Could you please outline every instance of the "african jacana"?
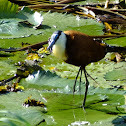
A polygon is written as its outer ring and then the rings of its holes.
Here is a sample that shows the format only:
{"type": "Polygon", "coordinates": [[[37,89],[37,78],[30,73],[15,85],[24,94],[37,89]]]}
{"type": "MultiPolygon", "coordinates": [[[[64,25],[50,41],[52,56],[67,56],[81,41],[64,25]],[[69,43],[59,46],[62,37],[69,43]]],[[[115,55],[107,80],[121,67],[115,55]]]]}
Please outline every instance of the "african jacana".
{"type": "Polygon", "coordinates": [[[81,67],[80,68],[77,74],[74,85],[74,89],[73,89],[75,92],[75,87],[78,76],[81,71],[81,75],[83,69],[86,81],[85,84],[86,85],[85,94],[83,102],[82,107],[85,107],[86,98],[89,84],[87,77],[88,73],[87,73],[85,68],[88,64],[92,62],[96,62],[100,60],[105,56],[107,52],[116,52],[119,50],[123,49],[123,47],[120,47],[110,46],[104,43],[100,42],[99,42],[92,37],[83,33],[77,31],[70,30],[66,31],[58,31],[54,32],[49,40],[49,45],[47,49],[52,51],[53,55],[63,60],[67,63],[77,66],[81,67]]]}

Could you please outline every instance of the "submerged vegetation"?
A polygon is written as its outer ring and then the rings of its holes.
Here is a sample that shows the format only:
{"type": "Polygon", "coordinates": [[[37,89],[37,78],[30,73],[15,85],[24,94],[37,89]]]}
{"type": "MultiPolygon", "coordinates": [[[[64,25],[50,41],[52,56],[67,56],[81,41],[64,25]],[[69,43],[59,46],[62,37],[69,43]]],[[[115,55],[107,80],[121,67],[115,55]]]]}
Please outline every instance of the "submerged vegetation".
{"type": "Polygon", "coordinates": [[[18,0],[9,1],[7,0],[1,0],[0,3],[0,125],[19,126],[17,125],[26,126],[57,125],[57,126],[61,125],[66,126],[80,125],[105,126],[103,125],[114,126],[119,125],[121,126],[126,125],[126,104],[125,96],[126,92],[125,90],[126,78],[126,52],[120,53],[108,53],[105,58],[98,62],[89,64],[86,68],[88,72],[93,78],[92,80],[89,76],[90,85],[87,99],[85,112],[80,106],[82,103],[85,86],[84,79],[83,77],[81,87],[79,87],[79,80],[77,83],[76,91],[73,96],[73,89],[74,79],[79,68],[72,65],[67,64],[60,60],[54,57],[46,50],[49,37],[55,30],[77,30],[92,36],[97,36],[103,39],[107,44],[126,47],[126,5],[125,1],[99,1],[101,2],[88,0],[86,1],[65,0],[53,1],[48,1],[40,0],[42,1],[18,0]],[[105,37],[109,35],[109,39],[105,37]]]}

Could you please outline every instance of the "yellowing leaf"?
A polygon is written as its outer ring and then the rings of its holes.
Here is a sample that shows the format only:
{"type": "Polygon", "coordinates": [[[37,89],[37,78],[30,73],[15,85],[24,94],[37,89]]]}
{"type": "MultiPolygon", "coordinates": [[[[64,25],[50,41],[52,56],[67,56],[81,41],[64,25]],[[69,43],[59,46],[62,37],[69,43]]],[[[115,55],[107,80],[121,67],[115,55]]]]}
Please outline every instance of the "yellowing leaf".
{"type": "Polygon", "coordinates": [[[54,67],[50,67],[49,70],[54,70],[56,68],[54,67]]]}
{"type": "Polygon", "coordinates": [[[111,25],[106,22],[104,22],[105,26],[107,31],[111,31],[112,29],[112,27],[110,26],[111,25]]]}
{"type": "Polygon", "coordinates": [[[39,58],[38,54],[36,54],[30,53],[26,59],[29,60],[38,60],[39,58]]]}
{"type": "Polygon", "coordinates": [[[25,101],[23,105],[26,106],[37,106],[44,107],[45,106],[43,102],[35,100],[36,99],[31,99],[31,96],[29,96],[25,101]]]}
{"type": "Polygon", "coordinates": [[[47,47],[42,47],[44,48],[40,48],[38,51],[38,53],[42,53],[40,54],[44,53],[48,54],[49,52],[47,49],[47,47]]]}
{"type": "Polygon", "coordinates": [[[0,92],[4,92],[8,90],[7,89],[5,86],[0,86],[0,92]]]}
{"type": "Polygon", "coordinates": [[[18,86],[16,87],[15,88],[15,89],[22,90],[24,90],[24,87],[22,86],[18,86]]]}

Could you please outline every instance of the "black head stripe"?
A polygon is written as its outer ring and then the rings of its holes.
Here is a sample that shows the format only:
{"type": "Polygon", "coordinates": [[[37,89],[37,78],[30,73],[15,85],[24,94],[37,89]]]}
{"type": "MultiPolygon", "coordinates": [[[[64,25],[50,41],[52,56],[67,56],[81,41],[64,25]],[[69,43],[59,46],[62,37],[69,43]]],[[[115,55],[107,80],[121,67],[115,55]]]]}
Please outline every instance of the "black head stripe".
{"type": "Polygon", "coordinates": [[[48,39],[48,44],[50,45],[53,41],[53,46],[59,38],[60,34],[61,36],[62,31],[56,31],[52,34],[51,38],[48,39]]]}
{"type": "Polygon", "coordinates": [[[54,34],[58,34],[60,36],[62,32],[63,31],[57,30],[59,31],[55,31],[54,34]]]}
{"type": "Polygon", "coordinates": [[[60,31],[55,31],[54,34],[57,34],[57,39],[56,37],[55,43],[57,41],[62,32],[63,31],[58,30],[60,31]]]}

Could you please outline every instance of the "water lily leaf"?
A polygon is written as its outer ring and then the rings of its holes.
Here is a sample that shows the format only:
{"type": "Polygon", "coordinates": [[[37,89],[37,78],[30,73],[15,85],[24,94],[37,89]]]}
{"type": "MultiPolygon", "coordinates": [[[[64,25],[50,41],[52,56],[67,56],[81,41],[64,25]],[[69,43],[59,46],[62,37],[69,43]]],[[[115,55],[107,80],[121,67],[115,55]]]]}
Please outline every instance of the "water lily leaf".
{"type": "Polygon", "coordinates": [[[126,69],[117,69],[119,70],[114,70],[107,73],[106,72],[105,78],[106,80],[111,81],[122,80],[126,80],[126,69]]]}
{"type": "Polygon", "coordinates": [[[10,126],[15,126],[17,125],[13,122],[17,122],[22,124],[23,122],[23,125],[31,126],[30,123],[29,123],[24,119],[20,116],[6,110],[0,110],[0,114],[7,114],[12,116],[15,118],[7,117],[1,117],[0,120],[2,122],[4,122],[10,126]]]}
{"type": "Polygon", "coordinates": [[[33,52],[33,54],[31,53],[27,55],[29,56],[25,59],[30,60],[34,60],[35,61],[36,59],[36,62],[39,58],[38,54],[34,54],[33,52]]]}
{"type": "MultiPolygon", "coordinates": [[[[63,78],[62,78],[54,73],[52,73],[49,71],[43,71],[45,70],[41,71],[40,70],[35,72],[34,73],[29,75],[26,79],[26,82],[25,82],[21,82],[25,84],[22,85],[26,85],[27,82],[27,85],[30,85],[31,88],[33,84],[35,86],[34,88],[38,86],[39,89],[44,88],[48,90],[50,88],[44,86],[46,86],[52,87],[57,93],[62,93],[73,94],[73,88],[74,80],[63,78]]],[[[102,94],[118,94],[122,95],[126,94],[126,91],[118,91],[117,89],[103,88],[98,87],[96,88],[92,86],[89,87],[89,93],[87,94],[92,95],[97,93],[102,94]]],[[[84,94],[85,90],[85,86],[83,82],[81,84],[81,94],[84,94]]],[[[79,88],[79,82],[77,82],[76,91],[75,95],[80,93],[79,88]]],[[[108,97],[105,97],[101,99],[105,99],[108,97]]]]}
{"type": "MultiPolygon", "coordinates": [[[[94,80],[89,77],[88,79],[90,84],[90,86],[102,87],[105,88],[112,88],[114,86],[121,86],[125,85],[125,79],[124,82],[120,81],[113,81],[109,82],[104,78],[107,72],[112,71],[116,69],[125,69],[125,62],[121,62],[117,63],[107,60],[104,59],[109,59],[108,58],[109,54],[107,55],[106,56],[103,60],[102,60],[98,62],[89,64],[90,65],[86,66],[86,69],[89,75],[91,75],[94,80]]],[[[46,58],[42,60],[47,63],[46,64],[44,67],[44,65],[42,66],[45,70],[49,70],[53,72],[57,72],[55,73],[63,78],[75,79],[76,76],[79,69],[78,67],[62,62],[61,60],[57,61],[54,56],[52,57],[53,56],[49,56],[46,58]]],[[[85,81],[84,74],[82,76],[82,82],[84,82],[85,81]]],[[[120,77],[122,75],[121,73],[120,77]]],[[[79,81],[79,78],[78,79],[79,81]]]]}
{"type": "MultiPolygon", "coordinates": [[[[76,121],[83,120],[84,122],[83,111],[84,110],[79,108],[79,106],[82,104],[83,96],[70,94],[54,93],[43,93],[43,94],[48,100],[48,114],[51,114],[54,118],[57,124],[60,125],[67,125],[72,123],[74,119],[76,121]],[[74,112],[74,117],[73,114],[73,110],[74,112]],[[66,118],[63,118],[64,117],[66,118]]],[[[86,114],[86,119],[85,121],[89,121],[91,124],[97,121],[102,119],[105,120],[111,116],[112,118],[111,114],[106,114],[106,112],[108,113],[112,113],[116,112],[119,113],[121,112],[117,111],[115,106],[117,105],[117,102],[120,102],[120,100],[122,105],[124,103],[124,99],[123,96],[118,95],[118,98],[117,95],[110,95],[108,101],[103,101],[99,98],[97,94],[93,94],[95,95],[88,95],[86,103],[86,109],[85,109],[88,114],[87,116],[86,114]],[[106,103],[108,104],[107,107],[102,105],[103,104],[104,104],[106,103]],[[116,105],[112,105],[113,103],[116,104],[116,105]],[[93,118],[90,117],[94,116],[93,117],[93,118]],[[120,99],[119,101],[117,100],[120,99]],[[89,109],[90,108],[92,109],[89,109]],[[98,111],[95,111],[96,110],[98,111]]]]}
{"type": "Polygon", "coordinates": [[[1,59],[0,64],[0,80],[3,80],[13,76],[16,72],[16,67],[8,61],[9,62],[2,61],[1,59]],[[4,75],[4,76],[3,77],[3,75],[4,75]]]}
{"type": "MultiPolygon", "coordinates": [[[[27,83],[32,85],[41,86],[50,86],[54,88],[64,88],[62,89],[67,90],[66,87],[68,86],[68,88],[72,87],[73,86],[73,82],[75,81],[68,79],[64,79],[59,76],[58,76],[54,73],[49,72],[51,71],[43,71],[45,70],[41,71],[40,70],[38,71],[33,72],[33,74],[30,74],[26,79],[27,83]],[[68,85],[69,84],[69,87],[68,85]]],[[[68,90],[71,92],[72,92],[72,90],[68,90]]]]}
{"type": "Polygon", "coordinates": [[[74,16],[70,14],[69,15],[67,14],[54,13],[46,12],[48,13],[43,13],[43,16],[41,16],[42,14],[29,9],[30,8],[23,7],[16,15],[15,17],[11,18],[6,18],[0,19],[1,24],[0,27],[0,38],[12,38],[27,37],[33,34],[36,35],[41,33],[45,34],[44,33],[48,34],[49,32],[48,38],[50,34],[57,30],[66,30],[71,29],[75,30],[75,29],[86,33],[90,35],[92,34],[95,29],[95,35],[99,35],[103,34],[102,28],[103,30],[103,24],[91,19],[83,19],[79,18],[79,20],[74,16]],[[35,27],[39,27],[40,28],[36,30],[32,28],[35,27]],[[42,26],[40,25],[42,24],[43,24],[42,26]]]}
{"type": "Polygon", "coordinates": [[[26,107],[33,106],[37,106],[44,107],[45,106],[43,102],[30,98],[32,97],[30,96],[24,101],[23,106],[28,106],[26,107]]]}
{"type": "Polygon", "coordinates": [[[0,2],[0,8],[1,6],[0,11],[0,38],[11,38],[24,37],[28,36],[32,34],[37,34],[41,33],[41,31],[37,31],[34,29],[32,28],[36,28],[42,25],[43,18],[41,14],[32,10],[28,9],[30,8],[23,7],[17,14],[18,7],[19,6],[12,3],[7,0],[3,0],[1,1],[0,2]]]}
{"type": "MultiPolygon", "coordinates": [[[[9,93],[1,95],[0,96],[1,101],[0,102],[0,117],[2,117],[2,119],[5,118],[7,118],[4,120],[11,121],[14,123],[14,124],[23,126],[25,125],[27,126],[28,124],[35,125],[37,124],[44,119],[46,120],[48,117],[49,116],[45,116],[44,112],[45,113],[47,112],[45,108],[41,107],[37,107],[31,106],[33,107],[27,107],[23,106],[23,104],[28,97],[32,94],[32,98],[39,101],[39,100],[46,104],[46,101],[45,101],[41,91],[36,90],[32,91],[34,90],[29,90],[27,91],[14,93],[14,92],[9,93]],[[22,122],[20,125],[19,121],[22,122]],[[16,120],[11,120],[14,118],[16,120]],[[23,123],[25,124],[22,124],[23,123]]],[[[1,118],[0,119],[0,121],[1,121],[2,121],[1,118]]],[[[1,122],[0,122],[0,123],[1,126],[1,122]]]]}
{"type": "Polygon", "coordinates": [[[6,18],[15,17],[16,15],[16,13],[18,9],[18,5],[15,4],[10,2],[11,1],[5,0],[0,0],[0,18],[6,18]]]}
{"type": "MultiPolygon", "coordinates": [[[[70,108],[80,105],[81,104],[82,104],[83,97],[84,96],[80,97],[79,93],[75,93],[76,97],[73,97],[72,89],[71,87],[73,86],[74,80],[62,78],[58,76],[54,73],[52,73],[49,71],[40,71],[30,75],[27,79],[27,82],[23,81],[22,80],[21,84],[26,86],[26,88],[29,84],[31,89],[30,89],[23,92],[19,92],[15,93],[12,92],[4,95],[0,95],[0,100],[1,98],[0,105],[0,109],[9,111],[14,113],[20,117],[21,117],[31,124],[34,125],[38,124],[41,120],[45,119],[46,123],[51,125],[55,123],[54,121],[53,123],[53,116],[55,117],[56,123],[60,124],[62,123],[60,119],[62,114],[66,116],[66,110],[67,110],[72,113],[73,113],[73,109],[70,108]],[[32,99],[43,101],[47,107],[49,116],[50,115],[52,115],[51,118],[44,114],[47,111],[41,108],[43,107],[37,108],[39,107],[30,107],[26,108],[22,105],[27,98],[32,95],[32,99]],[[50,91],[47,87],[44,88],[46,85],[52,87],[50,91]],[[39,90],[35,89],[38,85],[39,86],[39,90]],[[33,85],[34,85],[34,89],[33,91],[32,86],[33,85]],[[47,100],[49,102],[46,102],[46,98],[47,100]],[[61,86],[62,90],[60,88],[61,86]],[[51,121],[49,120],[52,119],[51,121]]],[[[112,109],[111,110],[109,105],[106,108],[106,110],[102,104],[107,102],[105,101],[108,100],[108,104],[115,103],[115,105],[117,101],[112,99],[119,99],[120,102],[121,100],[121,104],[123,103],[122,98],[124,99],[123,95],[120,97],[120,93],[121,95],[125,94],[125,91],[120,91],[111,89],[107,89],[90,87],[89,90],[87,99],[86,103],[87,107],[92,109],[95,110],[95,109],[102,112],[110,112],[108,113],[114,112],[118,113],[114,105],[112,109]],[[104,95],[98,95],[100,94],[106,94],[104,95]],[[115,95],[115,94],[119,94],[119,95],[115,95]],[[112,98],[110,97],[113,96],[112,98]]],[[[81,95],[82,93],[83,95],[85,86],[83,82],[81,88],[82,90],[81,95]]],[[[7,117],[11,118],[14,117],[9,114],[6,114],[6,118],[7,117]]],[[[75,111],[81,110],[80,114],[82,114],[83,109],[78,108],[80,109],[75,109],[75,111]]],[[[70,118],[64,120],[68,121],[64,124],[70,124],[69,119],[70,118]]],[[[13,122],[18,125],[19,125],[19,123],[17,124],[16,120],[13,122]]],[[[79,118],[83,118],[83,116],[79,115],[79,118]]],[[[5,117],[5,115],[0,115],[1,117],[5,117]]],[[[68,115],[70,116],[70,112],[68,115]]]]}
{"type": "Polygon", "coordinates": [[[118,46],[120,46],[125,47],[126,45],[126,41],[125,43],[126,37],[121,37],[119,38],[107,40],[105,42],[111,45],[118,46]]]}
{"type": "Polygon", "coordinates": [[[38,27],[42,25],[43,19],[43,15],[42,17],[41,13],[38,12],[30,9],[31,8],[23,7],[21,10],[21,12],[20,10],[16,17],[20,19],[22,19],[27,21],[31,24],[35,26],[33,27],[38,27]]]}
{"type": "Polygon", "coordinates": [[[79,18],[79,19],[78,21],[78,17],[74,16],[71,14],[67,14],[51,13],[50,12],[43,14],[44,19],[43,24],[44,25],[46,25],[50,27],[52,29],[49,29],[49,33],[50,31],[51,33],[57,30],[62,30],[62,31],[70,29],[68,30],[80,30],[78,31],[83,32],[87,34],[92,35],[93,32],[93,35],[95,30],[95,35],[99,35],[103,34],[103,31],[102,30],[104,26],[103,25],[103,24],[91,19],[87,19],[79,18]]]}

